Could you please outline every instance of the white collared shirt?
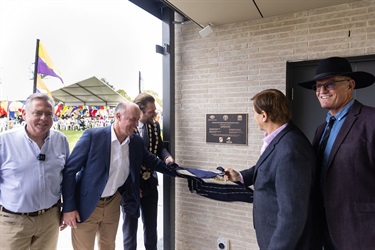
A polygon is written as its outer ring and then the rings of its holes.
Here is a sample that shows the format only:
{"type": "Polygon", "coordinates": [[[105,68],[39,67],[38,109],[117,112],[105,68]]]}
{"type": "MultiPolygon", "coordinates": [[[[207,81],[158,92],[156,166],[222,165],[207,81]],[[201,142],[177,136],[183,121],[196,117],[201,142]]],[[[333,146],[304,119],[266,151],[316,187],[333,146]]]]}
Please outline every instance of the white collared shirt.
{"type": "Polygon", "coordinates": [[[111,129],[111,144],[109,174],[108,182],[107,183],[102,194],[102,197],[107,197],[115,194],[119,187],[121,187],[125,182],[129,175],[130,164],[129,159],[129,149],[130,137],[128,137],[120,144],[115,133],[112,124],[111,129]]]}
{"type": "Polygon", "coordinates": [[[139,134],[143,139],[144,137],[145,132],[146,134],[145,128],[145,124],[143,124],[143,123],[139,121],[138,123],[138,127],[137,128],[139,132],[139,134]]]}

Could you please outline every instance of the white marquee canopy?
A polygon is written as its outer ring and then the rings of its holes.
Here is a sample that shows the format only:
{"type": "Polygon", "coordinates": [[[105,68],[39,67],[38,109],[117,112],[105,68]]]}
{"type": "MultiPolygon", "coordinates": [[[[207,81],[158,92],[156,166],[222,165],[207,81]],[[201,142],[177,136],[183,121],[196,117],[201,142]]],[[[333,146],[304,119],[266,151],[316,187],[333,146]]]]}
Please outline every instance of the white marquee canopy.
{"type": "Polygon", "coordinates": [[[100,80],[96,76],[84,80],[64,87],[50,92],[51,93],[56,103],[62,102],[67,106],[89,105],[96,106],[115,106],[119,103],[127,100],[105,83],[100,80]]]}

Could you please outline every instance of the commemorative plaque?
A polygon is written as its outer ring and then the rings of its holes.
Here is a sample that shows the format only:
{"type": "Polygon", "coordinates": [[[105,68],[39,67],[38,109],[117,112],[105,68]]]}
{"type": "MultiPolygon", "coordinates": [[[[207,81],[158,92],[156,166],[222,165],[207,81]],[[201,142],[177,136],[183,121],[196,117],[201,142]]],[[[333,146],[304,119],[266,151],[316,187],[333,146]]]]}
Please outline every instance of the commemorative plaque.
{"type": "Polygon", "coordinates": [[[235,144],[243,144],[247,145],[247,134],[248,114],[206,114],[206,142],[218,143],[235,144]]]}

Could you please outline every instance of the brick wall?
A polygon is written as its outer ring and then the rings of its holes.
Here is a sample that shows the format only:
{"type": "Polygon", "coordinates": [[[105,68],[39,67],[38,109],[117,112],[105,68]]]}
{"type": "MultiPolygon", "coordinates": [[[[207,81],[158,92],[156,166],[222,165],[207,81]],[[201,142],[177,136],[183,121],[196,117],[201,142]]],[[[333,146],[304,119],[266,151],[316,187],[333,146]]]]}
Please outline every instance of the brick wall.
{"type": "MultiPolygon", "coordinates": [[[[197,32],[201,29],[194,24],[176,26],[176,159],[181,165],[212,170],[218,166],[229,167],[241,170],[256,163],[262,143],[263,134],[253,121],[251,97],[261,90],[268,88],[277,88],[285,93],[286,69],[286,62],[318,59],[333,56],[354,56],[375,54],[375,0],[369,0],[318,9],[258,20],[212,27],[215,32],[202,39],[197,32]],[[249,113],[248,136],[248,146],[205,143],[205,117],[207,113],[249,113]]],[[[176,250],[215,250],[218,236],[230,239],[230,248],[236,250],[258,249],[252,222],[252,205],[239,202],[227,203],[210,200],[189,192],[186,180],[176,179],[176,250]]]]}

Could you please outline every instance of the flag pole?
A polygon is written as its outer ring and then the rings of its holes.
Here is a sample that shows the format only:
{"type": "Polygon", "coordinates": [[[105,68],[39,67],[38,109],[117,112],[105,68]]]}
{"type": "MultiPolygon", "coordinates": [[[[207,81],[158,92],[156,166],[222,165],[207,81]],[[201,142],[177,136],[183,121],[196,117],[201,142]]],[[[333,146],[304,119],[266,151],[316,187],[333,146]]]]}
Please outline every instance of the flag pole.
{"type": "Polygon", "coordinates": [[[139,71],[139,93],[141,93],[141,71],[139,71]]]}
{"type": "Polygon", "coordinates": [[[33,89],[33,93],[36,93],[37,86],[37,82],[38,66],[38,62],[39,52],[38,54],[39,48],[39,41],[41,40],[37,39],[36,42],[36,52],[35,57],[34,72],[34,76],[33,89]]]}

